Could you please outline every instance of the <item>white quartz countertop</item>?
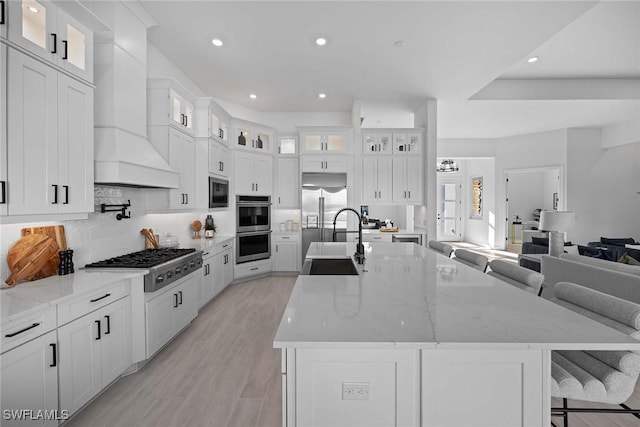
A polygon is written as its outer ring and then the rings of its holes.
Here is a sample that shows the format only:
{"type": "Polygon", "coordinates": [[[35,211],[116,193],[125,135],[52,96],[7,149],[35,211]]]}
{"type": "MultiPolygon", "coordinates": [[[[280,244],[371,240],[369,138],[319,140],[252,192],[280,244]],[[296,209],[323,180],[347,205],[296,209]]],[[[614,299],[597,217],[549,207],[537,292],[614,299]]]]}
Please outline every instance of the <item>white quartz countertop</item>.
{"type": "Polygon", "coordinates": [[[425,234],[424,231],[420,231],[416,229],[412,231],[402,228],[398,228],[400,229],[396,232],[383,232],[378,229],[363,229],[363,234],[377,234],[402,235],[416,235],[425,234]]]}
{"type": "Polygon", "coordinates": [[[203,237],[199,239],[192,239],[188,241],[181,243],[180,247],[185,248],[194,248],[198,250],[206,251],[206,250],[223,244],[236,237],[234,235],[224,234],[217,234],[212,238],[206,239],[203,237]]]}
{"type": "MultiPolygon", "coordinates": [[[[367,259],[358,276],[299,276],[274,339],[274,347],[324,347],[428,348],[523,349],[533,348],[552,349],[640,349],[640,342],[610,328],[549,301],[526,292],[421,246],[409,243],[364,243],[367,259]]],[[[307,258],[326,258],[349,257],[355,252],[355,243],[314,243],[309,246],[307,258]]]]}
{"type": "Polygon", "coordinates": [[[56,276],[29,282],[22,282],[13,287],[0,289],[0,319],[2,323],[14,320],[40,310],[44,310],[50,306],[103,288],[119,281],[145,275],[149,271],[145,269],[135,270],[122,270],[105,272],[79,269],[75,273],[61,276],[56,276]]]}

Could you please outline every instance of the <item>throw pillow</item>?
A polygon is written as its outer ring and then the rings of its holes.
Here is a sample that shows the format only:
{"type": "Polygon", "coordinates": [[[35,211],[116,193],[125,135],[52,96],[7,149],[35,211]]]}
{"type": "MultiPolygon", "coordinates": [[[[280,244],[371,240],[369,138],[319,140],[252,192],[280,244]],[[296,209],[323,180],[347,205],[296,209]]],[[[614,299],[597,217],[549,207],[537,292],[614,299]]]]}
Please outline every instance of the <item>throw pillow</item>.
{"type": "Polygon", "coordinates": [[[578,245],[578,249],[579,255],[602,259],[607,259],[607,257],[605,256],[603,251],[599,248],[592,248],[594,247],[578,245]]]}
{"type": "Polygon", "coordinates": [[[565,245],[564,252],[566,253],[575,255],[579,255],[578,245],[565,245]]]}
{"type": "Polygon", "coordinates": [[[534,244],[548,247],[549,245],[549,240],[548,238],[532,237],[532,243],[534,244]]]}
{"type": "Polygon", "coordinates": [[[632,238],[609,238],[601,237],[600,239],[600,243],[618,246],[623,246],[626,244],[635,244],[635,240],[632,238]]]}
{"type": "Polygon", "coordinates": [[[622,263],[630,265],[636,265],[640,266],[640,261],[637,260],[631,257],[629,254],[625,253],[618,261],[620,263],[622,263]]]}

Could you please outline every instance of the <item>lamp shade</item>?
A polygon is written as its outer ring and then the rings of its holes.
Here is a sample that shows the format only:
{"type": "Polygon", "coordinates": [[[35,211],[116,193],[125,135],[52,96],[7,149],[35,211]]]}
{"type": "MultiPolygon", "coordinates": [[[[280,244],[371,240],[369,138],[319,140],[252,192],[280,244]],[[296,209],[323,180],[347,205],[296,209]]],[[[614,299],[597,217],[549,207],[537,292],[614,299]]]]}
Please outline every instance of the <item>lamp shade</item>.
{"type": "Polygon", "coordinates": [[[540,230],[545,231],[567,231],[575,222],[576,214],[571,211],[541,211],[540,216],[540,230]]]}

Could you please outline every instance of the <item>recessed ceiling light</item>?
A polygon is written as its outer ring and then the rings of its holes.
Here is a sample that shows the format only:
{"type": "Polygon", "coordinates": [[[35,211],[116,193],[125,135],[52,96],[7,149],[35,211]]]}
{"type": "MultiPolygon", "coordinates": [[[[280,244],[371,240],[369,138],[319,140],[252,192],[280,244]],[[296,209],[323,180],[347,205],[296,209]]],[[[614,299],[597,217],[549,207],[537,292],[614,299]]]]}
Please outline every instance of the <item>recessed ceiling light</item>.
{"type": "Polygon", "coordinates": [[[318,97],[322,99],[326,98],[326,94],[324,93],[320,93],[319,92],[318,97]]]}
{"type": "Polygon", "coordinates": [[[403,47],[406,45],[406,41],[403,40],[399,40],[393,43],[394,47],[398,48],[403,47]]]}
{"type": "Polygon", "coordinates": [[[321,38],[317,38],[316,41],[315,41],[318,46],[323,46],[327,44],[327,39],[325,38],[319,37],[321,38]]]}
{"type": "Polygon", "coordinates": [[[526,61],[529,63],[534,63],[538,61],[539,59],[539,57],[535,56],[531,57],[526,61]]]}
{"type": "Polygon", "coordinates": [[[257,95],[252,93],[251,95],[250,93],[249,97],[252,99],[256,99],[257,97],[257,95]]]}
{"type": "Polygon", "coordinates": [[[223,41],[217,38],[213,38],[215,39],[212,39],[212,44],[217,47],[219,47],[223,46],[223,41]]]}
{"type": "Polygon", "coordinates": [[[28,10],[33,13],[38,13],[39,11],[36,7],[32,6],[30,6],[29,5],[28,10]]]}

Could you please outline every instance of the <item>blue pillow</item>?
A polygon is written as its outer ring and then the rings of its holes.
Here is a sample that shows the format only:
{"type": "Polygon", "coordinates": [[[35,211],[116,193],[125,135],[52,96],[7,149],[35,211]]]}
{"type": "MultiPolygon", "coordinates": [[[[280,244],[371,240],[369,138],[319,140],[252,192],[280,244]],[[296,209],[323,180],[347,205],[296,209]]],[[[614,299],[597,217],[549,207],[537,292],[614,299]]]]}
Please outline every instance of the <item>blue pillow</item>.
{"type": "Polygon", "coordinates": [[[600,239],[600,243],[618,246],[624,246],[627,244],[635,244],[635,240],[632,238],[609,238],[601,237],[600,239]]]}

